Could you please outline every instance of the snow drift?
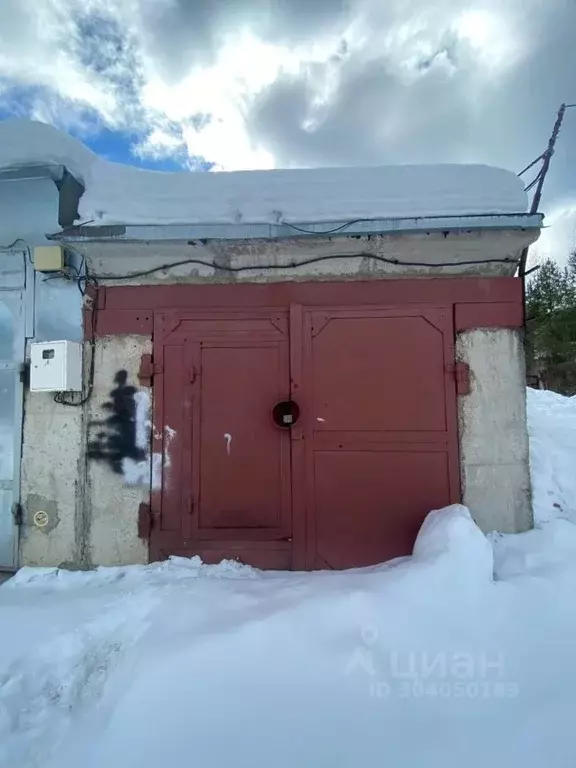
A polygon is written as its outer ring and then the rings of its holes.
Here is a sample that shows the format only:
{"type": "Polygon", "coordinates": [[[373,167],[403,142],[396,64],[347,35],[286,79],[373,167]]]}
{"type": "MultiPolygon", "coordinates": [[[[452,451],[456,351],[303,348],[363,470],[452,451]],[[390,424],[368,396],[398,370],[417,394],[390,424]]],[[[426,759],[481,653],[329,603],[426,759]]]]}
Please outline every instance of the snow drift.
{"type": "Polygon", "coordinates": [[[512,172],[481,165],[454,165],[402,166],[201,173],[169,173],[146,171],[110,162],[94,154],[78,140],[46,124],[23,120],[0,121],[0,168],[43,164],[64,165],[87,188],[80,202],[80,220],[103,224],[208,224],[337,222],[363,218],[370,219],[433,216],[456,216],[472,214],[513,214],[526,212],[527,200],[522,181],[512,172]]]}
{"type": "MultiPolygon", "coordinates": [[[[340,572],[294,573],[263,572],[231,562],[209,567],[195,558],[127,568],[102,568],[86,573],[26,568],[0,589],[0,766],[8,768],[156,768],[157,764],[293,768],[298,765],[348,767],[375,765],[457,768],[573,766],[575,757],[572,710],[576,676],[573,648],[576,642],[576,526],[564,519],[552,519],[540,529],[516,536],[494,536],[493,549],[461,505],[430,513],[417,537],[413,555],[371,568],[340,572]]],[[[541,498],[556,498],[563,453],[571,450],[571,420],[551,426],[570,405],[545,393],[531,393],[530,414],[541,405],[549,412],[531,421],[531,437],[537,442],[559,430],[558,440],[548,440],[550,471],[538,473],[541,498]]]]}

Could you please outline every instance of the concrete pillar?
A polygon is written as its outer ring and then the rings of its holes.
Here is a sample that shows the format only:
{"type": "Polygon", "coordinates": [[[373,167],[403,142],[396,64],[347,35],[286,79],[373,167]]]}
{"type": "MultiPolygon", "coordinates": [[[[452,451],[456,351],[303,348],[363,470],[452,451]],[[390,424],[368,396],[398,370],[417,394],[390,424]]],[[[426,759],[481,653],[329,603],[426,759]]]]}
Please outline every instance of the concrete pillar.
{"type": "Polygon", "coordinates": [[[521,532],[533,527],[526,411],[526,385],[524,349],[520,331],[507,329],[477,329],[460,333],[457,339],[457,358],[471,367],[471,393],[459,397],[459,422],[463,502],[467,505],[480,528],[485,531],[521,532]]]}
{"type": "Polygon", "coordinates": [[[139,336],[111,336],[97,341],[95,367],[94,388],[87,412],[87,433],[86,437],[88,470],[87,514],[90,519],[89,554],[92,563],[100,565],[122,565],[148,562],[148,543],[138,538],[138,509],[141,502],[149,500],[151,459],[149,450],[151,421],[149,389],[140,387],[138,377],[141,355],[152,351],[151,339],[139,336]],[[123,437],[122,410],[131,406],[123,399],[134,400],[138,419],[136,442],[140,441],[143,452],[141,459],[125,454],[130,436],[123,437]]]}

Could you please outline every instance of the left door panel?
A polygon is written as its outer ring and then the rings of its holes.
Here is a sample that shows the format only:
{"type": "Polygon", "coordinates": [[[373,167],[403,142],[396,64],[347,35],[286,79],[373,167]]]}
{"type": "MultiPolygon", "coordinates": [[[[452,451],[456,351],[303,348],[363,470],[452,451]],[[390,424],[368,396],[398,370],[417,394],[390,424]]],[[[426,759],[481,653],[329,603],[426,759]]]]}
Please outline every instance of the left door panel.
{"type": "Polygon", "coordinates": [[[270,568],[290,568],[291,545],[290,435],[273,423],[272,411],[275,404],[289,398],[289,354],[287,317],[276,312],[271,318],[254,313],[243,316],[215,313],[200,317],[183,316],[175,329],[165,337],[161,354],[162,383],[159,388],[155,377],[155,399],[162,397],[155,410],[155,424],[162,424],[163,449],[161,490],[156,495],[159,518],[152,533],[152,557],[162,557],[171,554],[199,554],[207,562],[236,557],[247,563],[270,568]]]}

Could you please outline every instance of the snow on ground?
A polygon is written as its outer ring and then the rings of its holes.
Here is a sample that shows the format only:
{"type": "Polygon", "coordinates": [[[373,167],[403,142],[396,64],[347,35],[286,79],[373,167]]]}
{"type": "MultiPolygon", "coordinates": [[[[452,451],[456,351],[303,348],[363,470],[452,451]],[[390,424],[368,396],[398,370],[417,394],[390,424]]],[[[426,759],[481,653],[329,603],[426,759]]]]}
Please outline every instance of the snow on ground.
{"type": "Polygon", "coordinates": [[[258,171],[220,173],[167,173],[147,171],[114,163],[97,156],[76,139],[46,124],[24,120],[0,121],[0,168],[36,164],[65,165],[87,188],[80,202],[80,218],[95,224],[208,224],[344,222],[359,218],[384,218],[480,214],[513,214],[527,211],[527,197],[521,180],[512,172],[481,165],[441,165],[258,171]]]}
{"type": "Polygon", "coordinates": [[[530,456],[534,506],[537,522],[541,524],[558,517],[565,518],[576,523],[576,397],[565,397],[557,393],[529,389],[527,402],[530,442],[530,456]]]}
{"type": "MultiPolygon", "coordinates": [[[[576,761],[573,706],[576,684],[576,611],[576,526],[567,520],[550,518],[539,530],[516,536],[482,536],[465,508],[456,506],[429,514],[415,544],[414,555],[376,567],[345,572],[289,573],[262,572],[230,562],[213,567],[177,557],[163,564],[72,573],[51,569],[24,569],[0,591],[0,765],[12,768],[150,768],[159,766],[350,767],[377,765],[392,766],[530,768],[573,766],[576,761]]],[[[570,403],[540,393],[530,396],[532,444],[554,430],[550,425],[570,403]],[[536,403],[549,410],[549,418],[532,419],[536,403]]],[[[544,481],[557,499],[570,422],[565,417],[563,436],[547,442],[549,469],[536,473],[545,498],[544,481]]]]}

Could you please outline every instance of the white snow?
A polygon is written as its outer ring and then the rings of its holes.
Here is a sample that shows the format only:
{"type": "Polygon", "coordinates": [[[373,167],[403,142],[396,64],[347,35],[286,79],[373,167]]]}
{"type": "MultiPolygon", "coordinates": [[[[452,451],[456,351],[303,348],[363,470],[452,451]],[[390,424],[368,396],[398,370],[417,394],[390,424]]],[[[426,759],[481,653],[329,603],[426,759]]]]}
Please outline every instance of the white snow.
{"type": "MultiPolygon", "coordinates": [[[[573,766],[576,758],[573,706],[576,677],[576,611],[576,526],[568,520],[551,517],[540,529],[516,536],[482,536],[464,507],[457,505],[429,514],[415,542],[414,555],[371,568],[343,572],[293,573],[262,572],[231,562],[209,567],[194,559],[172,558],[168,563],[72,573],[54,569],[23,569],[0,589],[0,765],[4,768],[145,768],[185,765],[268,768],[377,766],[443,768],[532,768],[573,766]]],[[[559,414],[569,411],[569,401],[542,393],[530,393],[531,438],[537,441],[554,432],[558,438],[547,440],[553,468],[576,437],[576,428],[567,418],[561,431],[559,414]]],[[[555,495],[557,480],[553,470],[539,473],[536,484],[549,481],[555,495]]]]}
{"type": "Polygon", "coordinates": [[[541,524],[560,516],[576,523],[576,397],[565,397],[557,393],[529,389],[527,402],[530,443],[530,457],[534,507],[536,522],[541,524]]]}
{"type": "Polygon", "coordinates": [[[387,218],[479,214],[513,214],[527,211],[527,199],[521,180],[509,171],[482,165],[427,165],[259,171],[219,173],[166,173],[147,171],[110,162],[94,154],[78,140],[45,124],[26,120],[7,120],[0,123],[0,168],[39,164],[65,165],[87,188],[79,206],[81,219],[99,224],[204,224],[345,222],[358,218],[387,218]]]}

